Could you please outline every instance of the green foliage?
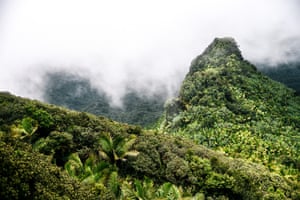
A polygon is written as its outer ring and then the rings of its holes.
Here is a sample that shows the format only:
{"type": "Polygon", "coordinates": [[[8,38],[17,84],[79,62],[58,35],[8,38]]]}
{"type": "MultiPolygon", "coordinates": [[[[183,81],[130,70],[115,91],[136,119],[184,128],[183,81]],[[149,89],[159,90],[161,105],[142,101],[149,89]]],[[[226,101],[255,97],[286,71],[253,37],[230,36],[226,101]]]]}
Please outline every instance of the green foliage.
{"type": "Polygon", "coordinates": [[[121,194],[120,181],[118,175],[118,161],[125,161],[127,156],[137,156],[139,152],[133,151],[129,151],[129,148],[134,144],[135,138],[132,134],[128,140],[125,138],[119,135],[113,138],[112,138],[110,134],[104,134],[99,138],[99,142],[101,149],[99,152],[99,156],[96,154],[90,154],[89,156],[83,164],[78,154],[79,153],[74,153],[69,156],[69,161],[65,164],[65,168],[69,175],[79,179],[82,183],[90,185],[96,188],[100,186],[102,187],[100,190],[108,189],[115,198],[119,198],[121,194]],[[106,162],[100,159],[108,161],[106,162]]]}
{"type": "Polygon", "coordinates": [[[233,38],[216,38],[205,50],[203,53],[194,60],[193,61],[191,65],[189,74],[187,75],[192,75],[193,73],[198,71],[208,66],[209,68],[213,67],[226,66],[226,61],[227,63],[228,61],[227,66],[231,66],[230,58],[234,57],[240,60],[243,59],[240,51],[236,43],[233,38]]]}
{"type": "Polygon", "coordinates": [[[172,184],[168,182],[166,183],[165,183],[161,186],[160,187],[157,191],[156,194],[157,197],[161,198],[165,198],[167,197],[169,199],[179,199],[180,195],[181,195],[179,189],[175,186],[172,184]]]}
{"type": "Polygon", "coordinates": [[[192,64],[191,70],[184,81],[178,98],[166,104],[166,113],[161,129],[163,133],[157,131],[143,130],[139,127],[115,122],[111,120],[86,113],[81,113],[12,96],[6,93],[0,93],[0,184],[0,195],[5,199],[155,199],[300,199],[299,173],[300,159],[299,147],[300,101],[292,91],[279,84],[272,81],[258,73],[253,66],[242,58],[235,42],[228,39],[218,39],[200,56],[192,64]]]}
{"type": "Polygon", "coordinates": [[[37,110],[32,113],[33,118],[38,121],[39,125],[44,128],[49,128],[53,126],[53,119],[51,115],[47,112],[43,110],[37,110]]]}
{"type": "Polygon", "coordinates": [[[16,147],[11,146],[0,141],[0,168],[1,166],[0,175],[0,193],[1,199],[84,199],[88,198],[92,199],[93,195],[89,189],[83,187],[76,181],[72,179],[65,174],[57,167],[51,164],[49,158],[45,156],[32,151],[30,147],[26,145],[20,144],[16,147]]]}
{"type": "Polygon", "coordinates": [[[68,174],[72,177],[80,177],[84,170],[83,164],[77,153],[74,153],[70,155],[68,160],[64,167],[68,174]]]}
{"type": "Polygon", "coordinates": [[[241,57],[234,41],[226,39],[217,39],[198,57],[193,61],[190,70],[183,83],[178,97],[174,103],[167,105],[164,121],[162,125],[162,130],[176,135],[190,138],[199,144],[221,151],[233,157],[246,159],[250,161],[262,164],[269,168],[272,171],[287,177],[291,180],[295,181],[299,179],[300,131],[299,121],[300,111],[300,98],[295,96],[294,92],[281,84],[273,81],[256,71],[255,67],[241,57]]]}
{"type": "MultiPolygon", "coordinates": [[[[1,133],[1,140],[11,144],[12,149],[18,150],[16,144],[32,144],[34,149],[33,154],[40,156],[39,152],[49,155],[48,159],[49,165],[54,166],[49,160],[55,161],[58,166],[64,166],[68,174],[68,178],[72,177],[80,182],[78,188],[89,188],[90,194],[101,196],[101,199],[115,199],[122,196],[123,183],[128,182],[130,189],[135,190],[134,182],[137,178],[143,186],[143,176],[152,177],[154,195],[161,186],[168,182],[177,187],[181,198],[188,198],[239,199],[258,199],[269,196],[275,196],[282,191],[286,198],[297,198],[299,189],[295,175],[298,171],[281,171],[287,174],[294,173],[293,177],[289,175],[272,174],[267,168],[249,163],[244,160],[233,159],[194,143],[181,137],[176,137],[151,131],[142,131],[137,127],[117,123],[104,118],[84,113],[79,113],[18,98],[13,99],[9,101],[14,103],[21,113],[30,105],[37,110],[43,109],[50,114],[54,121],[51,131],[44,129],[38,129],[30,139],[29,143],[12,137],[9,133],[12,127],[18,125],[26,117],[20,116],[14,122],[2,120],[1,133]],[[120,163],[115,166],[108,163],[98,152],[110,149],[110,146],[117,153],[120,163]],[[133,149],[140,153],[136,156],[124,156],[133,149]],[[125,157],[127,162],[120,162],[125,157]]],[[[8,97],[0,95],[0,101],[10,105],[4,100],[8,97]]],[[[67,186],[63,182],[55,181],[63,187],[67,186]]],[[[40,162],[36,161],[30,163],[35,167],[40,162]]],[[[287,157],[284,162],[295,162],[287,157]]],[[[108,155],[115,155],[110,151],[106,151],[108,155]]],[[[25,116],[34,118],[30,115],[34,110],[25,116]]],[[[26,180],[20,181],[26,184],[30,182],[26,180]]],[[[188,123],[189,117],[182,122],[188,123]]],[[[41,162],[46,161],[43,156],[41,162]]],[[[88,196],[85,199],[94,199],[88,196]]],[[[177,190],[173,188],[175,195],[177,190]]],[[[245,136],[250,133],[244,132],[245,136]]],[[[25,151],[23,147],[19,149],[25,151]]]]}
{"type": "Polygon", "coordinates": [[[184,193],[180,187],[179,189],[176,185],[169,183],[171,182],[166,182],[161,185],[154,185],[153,181],[149,178],[145,177],[143,181],[136,179],[132,183],[127,181],[124,181],[122,185],[122,192],[121,199],[129,199],[136,200],[134,199],[145,200],[204,200],[205,198],[204,194],[202,193],[198,193],[194,196],[190,195],[184,195],[184,193]]]}
{"type": "Polygon", "coordinates": [[[25,117],[27,118],[22,119],[21,123],[16,126],[12,126],[11,129],[11,133],[12,137],[26,141],[30,140],[30,139],[37,130],[38,129],[38,125],[37,121],[36,121],[29,117],[25,117]]]}
{"type": "Polygon", "coordinates": [[[73,142],[73,136],[67,132],[63,132],[53,131],[45,138],[41,138],[38,140],[33,144],[33,148],[38,151],[47,155],[52,155],[53,157],[53,162],[60,166],[63,166],[67,159],[67,158],[74,148],[75,144],[73,142]]]}
{"type": "Polygon", "coordinates": [[[187,177],[190,170],[190,169],[187,162],[186,161],[175,154],[169,153],[171,154],[166,154],[166,157],[170,157],[170,161],[166,163],[166,179],[174,183],[180,183],[180,180],[184,180],[187,177]]]}
{"type": "Polygon", "coordinates": [[[123,182],[121,190],[122,190],[122,194],[121,199],[130,199],[135,200],[133,199],[148,200],[155,199],[155,190],[153,181],[146,177],[142,183],[140,180],[136,179],[133,182],[133,184],[127,181],[125,181],[123,182]]]}
{"type": "Polygon", "coordinates": [[[117,200],[121,195],[121,189],[118,177],[118,175],[117,171],[113,171],[110,175],[108,181],[108,187],[112,192],[117,200]]]}
{"type": "Polygon", "coordinates": [[[145,177],[143,181],[136,179],[132,183],[127,181],[124,181],[122,185],[122,192],[121,199],[138,199],[142,200],[167,199],[178,200],[182,199],[182,191],[181,191],[174,185],[168,182],[165,183],[160,186],[155,186],[153,181],[147,177],[145,177]]]}
{"type": "Polygon", "coordinates": [[[126,157],[129,156],[137,156],[139,152],[135,151],[129,151],[129,150],[134,143],[136,138],[135,135],[131,135],[128,139],[123,137],[119,135],[114,137],[114,138],[109,134],[104,134],[99,138],[99,142],[101,147],[101,149],[99,152],[103,159],[107,160],[110,163],[115,166],[117,166],[118,162],[121,161],[126,161],[126,157]]]}
{"type": "Polygon", "coordinates": [[[29,117],[27,117],[23,119],[21,123],[22,126],[27,135],[31,135],[37,130],[38,126],[38,125],[37,121],[36,121],[29,117]]]}
{"type": "Polygon", "coordinates": [[[87,186],[92,188],[98,193],[106,193],[112,198],[116,198],[121,195],[120,182],[119,184],[118,174],[115,168],[108,163],[100,160],[98,156],[94,154],[90,154],[86,161],[83,164],[77,153],[72,153],[69,157],[68,161],[64,167],[67,173],[71,176],[79,180],[83,184],[87,186]]]}

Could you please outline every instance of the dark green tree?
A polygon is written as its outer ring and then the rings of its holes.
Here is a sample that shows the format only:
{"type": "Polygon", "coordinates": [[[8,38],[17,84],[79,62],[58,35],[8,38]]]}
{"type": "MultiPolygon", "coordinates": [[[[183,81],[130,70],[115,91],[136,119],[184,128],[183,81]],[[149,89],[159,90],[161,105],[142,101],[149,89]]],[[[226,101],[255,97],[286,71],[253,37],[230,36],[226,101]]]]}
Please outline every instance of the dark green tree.
{"type": "Polygon", "coordinates": [[[114,137],[113,137],[108,133],[104,133],[99,139],[99,141],[101,148],[99,151],[100,156],[105,160],[106,160],[110,163],[116,168],[117,168],[119,163],[123,161],[126,161],[127,156],[134,156],[132,157],[138,156],[139,152],[134,150],[130,150],[130,149],[135,142],[136,136],[131,134],[129,138],[125,138],[119,135],[114,137]]]}

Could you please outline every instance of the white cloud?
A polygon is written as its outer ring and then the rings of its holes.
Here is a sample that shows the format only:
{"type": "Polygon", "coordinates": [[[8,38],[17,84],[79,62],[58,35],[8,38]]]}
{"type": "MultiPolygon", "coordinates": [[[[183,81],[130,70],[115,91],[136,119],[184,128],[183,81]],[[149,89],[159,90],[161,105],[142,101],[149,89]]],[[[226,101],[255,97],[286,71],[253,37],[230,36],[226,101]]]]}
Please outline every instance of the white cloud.
{"type": "MultiPolygon", "coordinates": [[[[190,61],[203,51],[206,46],[216,37],[231,36],[235,38],[239,44],[245,57],[251,61],[276,63],[298,58],[300,41],[299,11],[300,7],[296,0],[267,0],[263,1],[255,0],[186,0],[166,0],[162,1],[154,0],[150,1],[134,0],[121,1],[115,0],[108,1],[100,0],[7,0],[1,15],[0,26],[0,90],[9,90],[20,95],[41,98],[43,71],[55,68],[75,71],[89,77],[94,86],[101,87],[117,99],[124,89],[124,83],[131,79],[139,89],[150,82],[164,83],[167,87],[172,88],[177,86],[188,70],[190,61]]],[[[150,90],[156,89],[154,84],[150,90]]]]}

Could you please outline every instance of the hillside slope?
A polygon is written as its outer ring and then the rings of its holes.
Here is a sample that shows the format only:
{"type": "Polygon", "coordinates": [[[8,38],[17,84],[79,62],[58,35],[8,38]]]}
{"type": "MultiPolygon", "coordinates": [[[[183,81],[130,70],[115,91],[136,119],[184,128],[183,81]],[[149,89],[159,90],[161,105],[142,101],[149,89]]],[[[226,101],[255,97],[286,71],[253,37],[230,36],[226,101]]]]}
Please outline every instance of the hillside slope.
{"type": "Polygon", "coordinates": [[[166,107],[165,118],[161,128],[167,132],[172,132],[176,135],[184,136],[192,139],[198,143],[214,149],[222,151],[233,157],[246,159],[250,161],[260,163],[266,166],[272,171],[291,177],[295,180],[299,180],[300,158],[300,99],[296,96],[294,91],[277,82],[274,81],[257,71],[255,66],[244,60],[234,40],[230,38],[217,38],[209,45],[205,51],[192,62],[190,70],[182,84],[178,98],[174,99],[168,103],[166,107]]]}
{"type": "Polygon", "coordinates": [[[0,193],[1,199],[127,199],[180,199],[184,197],[188,199],[289,199],[299,199],[299,185],[296,181],[278,173],[271,172],[264,166],[241,159],[233,159],[220,152],[213,151],[201,145],[194,144],[191,140],[151,131],[143,131],[139,127],[122,124],[100,117],[85,113],[71,111],[58,107],[20,98],[6,93],[0,93],[0,168],[0,193]]]}

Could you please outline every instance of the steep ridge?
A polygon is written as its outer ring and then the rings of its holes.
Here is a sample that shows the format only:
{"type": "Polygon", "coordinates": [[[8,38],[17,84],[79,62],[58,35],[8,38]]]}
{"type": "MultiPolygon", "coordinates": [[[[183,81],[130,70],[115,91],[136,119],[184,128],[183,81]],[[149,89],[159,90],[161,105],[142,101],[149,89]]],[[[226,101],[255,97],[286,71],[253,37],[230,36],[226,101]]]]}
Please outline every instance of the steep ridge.
{"type": "Polygon", "coordinates": [[[300,99],[296,96],[294,91],[277,82],[273,81],[256,70],[256,67],[244,59],[234,39],[230,38],[216,38],[207,48],[204,52],[193,61],[191,65],[190,70],[182,84],[178,98],[168,102],[163,122],[161,126],[162,130],[178,135],[187,137],[192,139],[199,144],[224,152],[233,157],[242,158],[265,165],[272,171],[291,177],[295,180],[299,180],[300,158],[300,99]]]}

